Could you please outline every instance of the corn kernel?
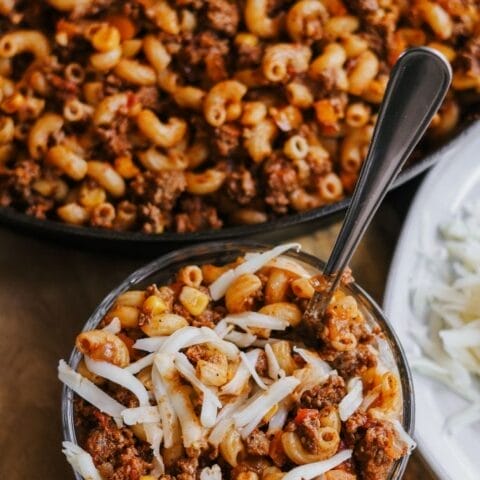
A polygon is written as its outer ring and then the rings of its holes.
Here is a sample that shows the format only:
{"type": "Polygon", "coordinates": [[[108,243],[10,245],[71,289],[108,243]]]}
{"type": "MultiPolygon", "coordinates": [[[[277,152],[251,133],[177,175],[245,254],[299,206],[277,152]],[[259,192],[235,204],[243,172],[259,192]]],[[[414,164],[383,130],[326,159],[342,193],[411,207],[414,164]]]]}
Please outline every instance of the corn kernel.
{"type": "Polygon", "coordinates": [[[167,306],[165,302],[159,297],[155,295],[151,295],[145,300],[143,304],[142,309],[146,314],[156,315],[164,312],[167,310],[167,306]]]}
{"type": "Polygon", "coordinates": [[[184,286],[179,297],[179,299],[182,304],[192,315],[197,316],[204,312],[208,305],[209,301],[209,297],[204,293],[192,287],[188,286],[184,286]]]}

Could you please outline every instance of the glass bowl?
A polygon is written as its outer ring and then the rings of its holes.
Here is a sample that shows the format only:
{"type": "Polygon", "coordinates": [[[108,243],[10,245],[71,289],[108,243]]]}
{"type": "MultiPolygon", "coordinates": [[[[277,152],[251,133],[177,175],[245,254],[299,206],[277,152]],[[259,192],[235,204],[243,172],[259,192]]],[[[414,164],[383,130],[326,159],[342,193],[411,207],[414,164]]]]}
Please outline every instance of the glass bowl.
{"type": "MultiPolygon", "coordinates": [[[[153,283],[161,283],[167,281],[184,265],[193,264],[199,265],[208,263],[225,264],[248,252],[260,252],[270,249],[271,246],[250,242],[216,242],[200,244],[195,246],[181,249],[163,256],[132,273],[118,286],[107,295],[92,314],[84,326],[83,331],[92,330],[96,327],[121,293],[133,289],[144,288],[153,283]]],[[[397,337],[380,308],[370,296],[355,282],[343,288],[345,292],[354,296],[368,322],[379,325],[385,337],[400,380],[402,392],[402,415],[401,422],[406,432],[412,435],[414,426],[414,395],[411,374],[404,352],[397,337]]],[[[64,386],[62,396],[62,416],[64,439],[77,444],[74,424],[73,391],[64,386]]],[[[321,271],[324,265],[322,261],[311,255],[301,252],[290,251],[282,255],[294,259],[312,271],[321,271]]],[[[407,464],[409,456],[406,456],[397,461],[392,467],[388,480],[397,480],[401,479],[407,464]]],[[[83,355],[75,348],[69,359],[70,365],[75,371],[83,355]]],[[[80,476],[75,474],[76,480],[82,480],[80,476]]]]}

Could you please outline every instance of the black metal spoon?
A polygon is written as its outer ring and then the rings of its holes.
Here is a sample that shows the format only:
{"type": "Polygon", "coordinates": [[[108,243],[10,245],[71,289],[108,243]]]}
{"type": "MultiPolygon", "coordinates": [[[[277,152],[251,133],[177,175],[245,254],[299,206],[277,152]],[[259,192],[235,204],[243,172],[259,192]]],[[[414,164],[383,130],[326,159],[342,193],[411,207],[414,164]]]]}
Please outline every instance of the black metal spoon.
{"type": "Polygon", "coordinates": [[[324,270],[322,279],[304,314],[304,320],[313,331],[317,332],[327,307],[344,270],[350,260],[386,193],[405,162],[421,138],[441,104],[451,83],[452,73],[449,63],[441,54],[427,47],[419,47],[407,51],[400,57],[392,70],[366,159],[361,170],[351,203],[339,234],[324,270]]]}

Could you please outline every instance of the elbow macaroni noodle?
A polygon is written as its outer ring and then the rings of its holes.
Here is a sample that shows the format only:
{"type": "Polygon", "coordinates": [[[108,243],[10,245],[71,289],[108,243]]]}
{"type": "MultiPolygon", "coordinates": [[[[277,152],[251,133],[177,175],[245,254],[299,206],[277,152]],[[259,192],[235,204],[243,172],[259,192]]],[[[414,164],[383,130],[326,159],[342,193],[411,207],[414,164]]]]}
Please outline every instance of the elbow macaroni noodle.
{"type": "Polygon", "coordinates": [[[480,64],[476,44],[480,30],[480,9],[476,0],[392,0],[379,2],[378,9],[354,8],[344,0],[295,0],[280,3],[263,0],[208,0],[204,2],[159,0],[96,2],[89,0],[49,0],[39,4],[34,23],[22,3],[0,0],[0,164],[0,204],[24,210],[30,214],[77,224],[150,232],[172,231],[185,232],[239,223],[251,224],[335,202],[352,192],[365,156],[377,111],[384,94],[390,69],[404,49],[425,44],[441,53],[452,63],[454,77],[451,91],[427,133],[427,146],[447,139],[480,103],[480,64]],[[103,206],[82,203],[80,196],[87,186],[104,189],[103,206]],[[52,184],[67,186],[67,195],[52,195],[52,184]],[[26,171],[38,171],[35,177],[24,177],[26,171]]]}

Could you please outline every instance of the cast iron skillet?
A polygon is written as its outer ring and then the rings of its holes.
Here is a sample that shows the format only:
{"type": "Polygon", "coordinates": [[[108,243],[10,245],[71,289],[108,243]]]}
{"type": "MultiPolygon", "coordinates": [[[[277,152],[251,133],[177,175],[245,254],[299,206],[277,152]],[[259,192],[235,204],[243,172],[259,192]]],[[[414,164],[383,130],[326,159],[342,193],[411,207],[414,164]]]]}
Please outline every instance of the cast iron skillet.
{"type": "MultiPolygon", "coordinates": [[[[310,232],[322,225],[329,223],[340,217],[349,205],[350,199],[346,198],[341,201],[305,212],[287,215],[261,224],[227,227],[222,229],[183,234],[179,233],[147,234],[140,232],[123,232],[87,227],[78,227],[50,220],[40,220],[10,208],[0,207],[0,222],[24,234],[56,241],[89,250],[104,251],[127,254],[131,256],[149,256],[156,255],[194,243],[238,238],[245,238],[274,243],[310,232]]],[[[468,134],[469,126],[457,136],[435,151],[404,169],[394,183],[392,189],[400,186],[424,172],[442,158],[442,153],[447,149],[453,148],[457,142],[462,142],[468,134]]]]}

